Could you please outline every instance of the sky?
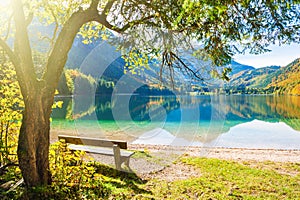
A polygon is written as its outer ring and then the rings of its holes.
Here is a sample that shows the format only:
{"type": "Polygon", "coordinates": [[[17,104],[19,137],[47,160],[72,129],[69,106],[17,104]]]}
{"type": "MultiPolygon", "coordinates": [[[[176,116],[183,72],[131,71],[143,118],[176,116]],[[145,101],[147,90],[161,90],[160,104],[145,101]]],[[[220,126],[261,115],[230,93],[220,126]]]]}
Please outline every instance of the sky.
{"type": "Polygon", "coordinates": [[[234,60],[239,63],[252,66],[256,68],[264,67],[274,65],[285,66],[287,65],[297,58],[300,58],[300,44],[290,44],[292,45],[275,46],[277,45],[270,46],[271,52],[268,52],[263,54],[257,55],[253,55],[247,54],[243,55],[239,54],[234,56],[234,60]]]}

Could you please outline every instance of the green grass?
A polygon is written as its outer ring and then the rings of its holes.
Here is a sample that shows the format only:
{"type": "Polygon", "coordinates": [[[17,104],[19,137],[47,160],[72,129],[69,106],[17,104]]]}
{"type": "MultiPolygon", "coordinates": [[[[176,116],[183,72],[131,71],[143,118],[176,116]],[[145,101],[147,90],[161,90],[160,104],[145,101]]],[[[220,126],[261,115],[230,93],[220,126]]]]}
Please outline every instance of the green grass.
{"type": "Polygon", "coordinates": [[[242,164],[237,162],[214,159],[200,158],[192,158],[186,157],[181,160],[187,164],[195,166],[199,171],[200,177],[196,178],[191,178],[187,180],[175,181],[169,184],[157,182],[156,187],[152,188],[152,192],[157,195],[158,198],[171,199],[300,199],[300,187],[299,164],[285,163],[278,164],[270,162],[262,163],[258,163],[253,167],[247,165],[247,163],[242,164]],[[287,171],[298,172],[297,175],[289,175],[278,172],[278,165],[287,171]],[[260,166],[264,169],[259,169],[260,166]]]}
{"type": "MultiPolygon", "coordinates": [[[[199,172],[198,175],[184,180],[169,181],[154,178],[147,180],[143,180],[134,173],[130,174],[117,171],[109,167],[93,161],[87,162],[82,159],[83,153],[70,154],[68,150],[61,150],[65,147],[58,145],[51,150],[51,171],[53,175],[53,184],[45,188],[36,188],[32,191],[28,192],[21,186],[16,191],[8,193],[0,188],[0,199],[19,199],[25,194],[32,195],[36,198],[45,199],[265,199],[300,199],[300,163],[250,162],[238,162],[207,158],[198,158],[185,156],[176,161],[184,164],[193,166],[193,169],[199,172]]],[[[150,157],[146,151],[136,155],[138,157],[150,157]]],[[[14,174],[10,173],[5,176],[5,181],[9,180],[10,175],[13,179],[14,174]]],[[[19,170],[17,170],[15,175],[19,176],[19,170]]]]}

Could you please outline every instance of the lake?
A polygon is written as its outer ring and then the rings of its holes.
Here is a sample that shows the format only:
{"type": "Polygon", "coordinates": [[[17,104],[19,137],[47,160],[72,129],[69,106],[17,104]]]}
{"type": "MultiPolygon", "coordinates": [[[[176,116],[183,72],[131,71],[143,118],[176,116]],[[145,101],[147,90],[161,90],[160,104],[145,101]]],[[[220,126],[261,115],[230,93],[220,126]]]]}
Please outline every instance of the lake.
{"type": "Polygon", "coordinates": [[[53,110],[51,128],[52,132],[63,134],[72,134],[84,136],[126,140],[133,144],[150,144],[182,146],[227,147],[233,148],[286,149],[300,149],[300,96],[261,96],[234,95],[226,96],[224,95],[190,96],[173,95],[169,96],[147,96],[118,94],[111,96],[91,96],[77,95],[70,97],[56,97],[56,101],[63,101],[63,107],[59,109],[57,108],[53,110]]]}

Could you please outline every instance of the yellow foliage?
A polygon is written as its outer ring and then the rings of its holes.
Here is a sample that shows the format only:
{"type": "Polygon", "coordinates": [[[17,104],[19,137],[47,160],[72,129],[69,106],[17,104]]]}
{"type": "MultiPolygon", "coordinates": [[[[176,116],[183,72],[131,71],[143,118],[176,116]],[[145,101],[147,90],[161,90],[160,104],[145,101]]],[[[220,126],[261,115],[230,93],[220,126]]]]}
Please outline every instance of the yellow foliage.
{"type": "Polygon", "coordinates": [[[0,65],[0,134],[1,132],[0,141],[0,165],[5,165],[6,163],[15,162],[17,159],[16,153],[17,149],[18,137],[19,129],[21,125],[21,121],[22,117],[21,113],[24,107],[24,103],[20,91],[19,86],[16,80],[16,74],[12,67],[10,63],[6,62],[2,62],[0,65]]]}
{"type": "Polygon", "coordinates": [[[300,59],[297,59],[294,61],[289,65],[284,68],[283,69],[282,73],[275,79],[273,81],[268,87],[273,87],[278,88],[277,90],[279,94],[283,94],[300,95],[300,59]]]}

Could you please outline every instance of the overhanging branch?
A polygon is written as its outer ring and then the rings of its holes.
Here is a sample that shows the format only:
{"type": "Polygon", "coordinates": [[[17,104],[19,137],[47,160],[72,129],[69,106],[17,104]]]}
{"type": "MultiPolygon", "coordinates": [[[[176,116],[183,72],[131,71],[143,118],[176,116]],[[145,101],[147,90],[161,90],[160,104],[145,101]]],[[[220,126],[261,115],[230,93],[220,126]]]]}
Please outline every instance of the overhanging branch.
{"type": "Polygon", "coordinates": [[[99,14],[98,7],[98,0],[93,0],[89,9],[93,16],[93,20],[101,24],[107,28],[111,30],[119,33],[123,33],[124,32],[131,27],[140,24],[146,24],[149,20],[154,18],[155,16],[156,15],[151,15],[141,18],[142,19],[133,20],[127,23],[122,27],[117,27],[109,23],[107,19],[108,15],[108,14],[116,0],[114,0],[108,1],[108,2],[105,6],[101,14],[99,14]]]}
{"type": "Polygon", "coordinates": [[[121,33],[125,31],[131,27],[139,24],[147,24],[147,21],[154,18],[155,16],[156,15],[152,15],[136,20],[132,20],[134,21],[129,22],[122,27],[121,28],[113,27],[112,27],[114,31],[121,33]]]}
{"type": "Polygon", "coordinates": [[[180,59],[177,55],[172,52],[169,53],[172,55],[175,59],[176,57],[176,59],[184,68],[185,69],[190,73],[196,78],[200,80],[203,80],[203,78],[198,75],[196,71],[193,70],[185,64],[182,60],[183,59],[180,59]]]}

